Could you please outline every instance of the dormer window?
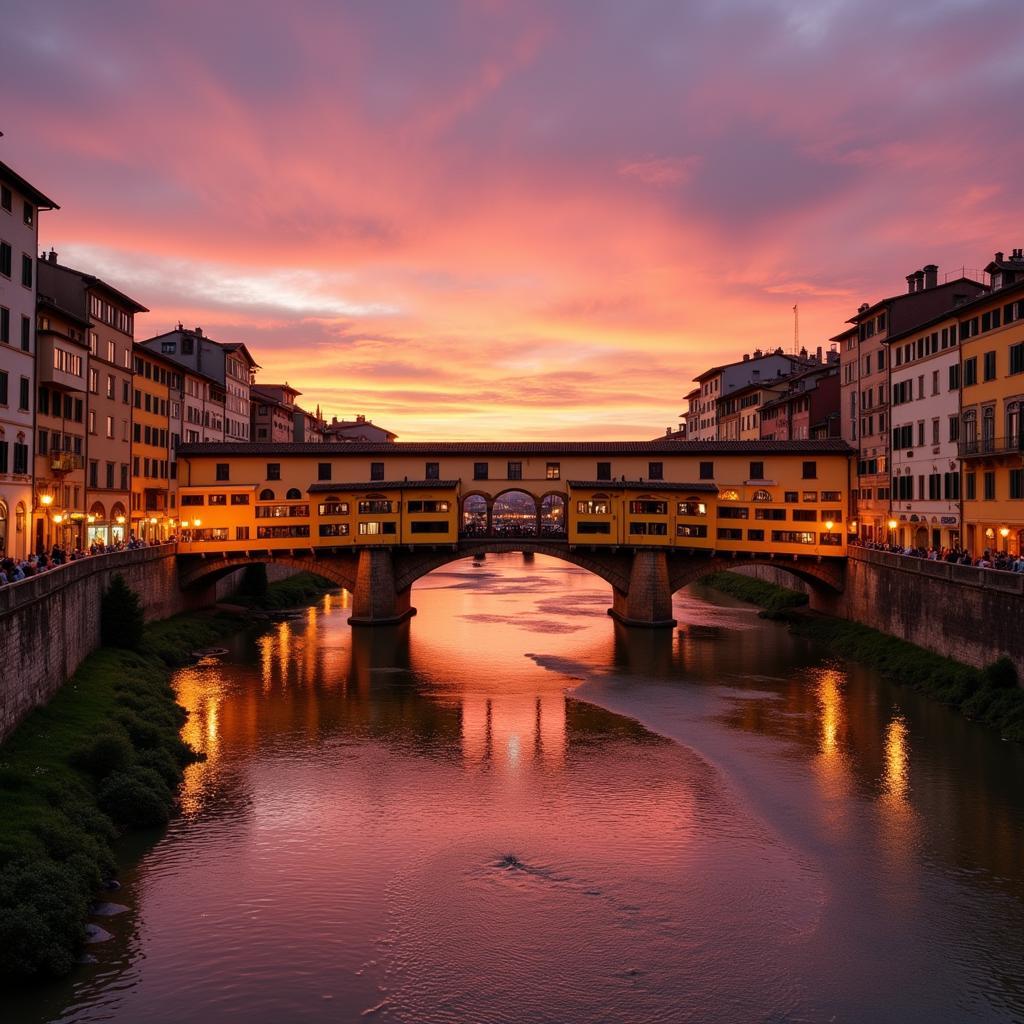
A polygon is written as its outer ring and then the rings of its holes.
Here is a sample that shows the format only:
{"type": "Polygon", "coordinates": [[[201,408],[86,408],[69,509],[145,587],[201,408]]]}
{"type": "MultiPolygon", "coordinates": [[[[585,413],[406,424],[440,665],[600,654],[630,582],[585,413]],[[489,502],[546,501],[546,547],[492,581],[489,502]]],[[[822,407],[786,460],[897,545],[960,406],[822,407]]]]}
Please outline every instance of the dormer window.
{"type": "Polygon", "coordinates": [[[994,290],[1003,287],[1003,276],[1002,272],[996,272],[992,274],[991,285],[994,290]]]}

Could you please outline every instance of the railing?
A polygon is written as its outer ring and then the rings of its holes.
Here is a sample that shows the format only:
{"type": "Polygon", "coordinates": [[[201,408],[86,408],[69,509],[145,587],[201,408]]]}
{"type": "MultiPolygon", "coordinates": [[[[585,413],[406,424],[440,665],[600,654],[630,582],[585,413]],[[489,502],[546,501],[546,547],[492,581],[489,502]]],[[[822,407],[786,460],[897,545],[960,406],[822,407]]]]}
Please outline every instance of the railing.
{"type": "Polygon", "coordinates": [[[84,457],[75,453],[67,452],[55,452],[50,454],[50,468],[51,472],[67,472],[84,469],[84,457]]]}
{"type": "Polygon", "coordinates": [[[995,569],[964,565],[863,547],[855,544],[849,544],[847,550],[848,559],[864,562],[890,569],[916,573],[920,575],[947,580],[954,583],[1024,595],[1024,574],[995,569]]]}
{"type": "Polygon", "coordinates": [[[980,457],[994,455],[1024,453],[1024,435],[1015,437],[984,437],[960,442],[958,447],[960,458],[980,457]]]}

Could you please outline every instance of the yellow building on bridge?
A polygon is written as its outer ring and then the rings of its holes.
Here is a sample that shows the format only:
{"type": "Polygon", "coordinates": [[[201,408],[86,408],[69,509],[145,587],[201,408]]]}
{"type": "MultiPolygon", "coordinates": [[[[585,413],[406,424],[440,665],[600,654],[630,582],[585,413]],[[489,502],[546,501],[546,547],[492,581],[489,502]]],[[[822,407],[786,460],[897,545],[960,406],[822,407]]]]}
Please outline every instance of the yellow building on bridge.
{"type": "Polygon", "coordinates": [[[467,539],[530,539],[590,548],[640,548],[832,558],[846,555],[851,450],[839,439],[811,441],[681,442],[469,442],[365,444],[192,444],[179,449],[179,551],[184,554],[403,546],[453,546],[467,539]]]}

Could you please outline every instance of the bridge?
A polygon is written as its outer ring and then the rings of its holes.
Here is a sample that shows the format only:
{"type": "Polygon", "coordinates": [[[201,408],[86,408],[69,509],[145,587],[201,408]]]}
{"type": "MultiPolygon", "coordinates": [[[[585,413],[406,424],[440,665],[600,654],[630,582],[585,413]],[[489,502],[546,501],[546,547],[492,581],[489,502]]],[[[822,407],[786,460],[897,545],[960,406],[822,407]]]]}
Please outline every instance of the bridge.
{"type": "Polygon", "coordinates": [[[605,580],[612,588],[611,614],[628,625],[671,626],[671,594],[706,574],[743,565],[770,563],[823,591],[841,592],[847,543],[850,450],[839,440],[784,442],[658,442],[315,444],[198,444],[179,449],[179,553],[181,585],[187,590],[205,587],[248,563],[279,563],[316,573],[353,592],[353,625],[392,624],[414,613],[409,592],[418,578],[457,559],[511,550],[545,554],[584,568],[605,580]]]}

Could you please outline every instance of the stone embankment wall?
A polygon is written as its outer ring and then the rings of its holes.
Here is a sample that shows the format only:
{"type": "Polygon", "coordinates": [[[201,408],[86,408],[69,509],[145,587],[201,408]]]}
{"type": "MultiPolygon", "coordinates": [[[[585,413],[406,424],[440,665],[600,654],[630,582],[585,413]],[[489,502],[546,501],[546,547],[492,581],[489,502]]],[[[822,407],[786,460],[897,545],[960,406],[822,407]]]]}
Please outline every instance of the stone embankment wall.
{"type": "Polygon", "coordinates": [[[811,587],[780,569],[769,566],[746,567],[736,571],[809,594],[812,609],[849,619],[967,664],[981,668],[1005,654],[1016,664],[1019,678],[1024,682],[1024,575],[949,564],[866,549],[850,548],[844,591],[836,595],[811,587]]]}
{"type": "Polygon", "coordinates": [[[6,737],[31,709],[48,701],[100,642],[100,601],[114,574],[121,573],[128,584],[140,597],[148,619],[166,618],[190,607],[189,598],[179,590],[173,546],[148,548],[91,557],[11,585],[0,587],[0,740],[6,737]]]}

